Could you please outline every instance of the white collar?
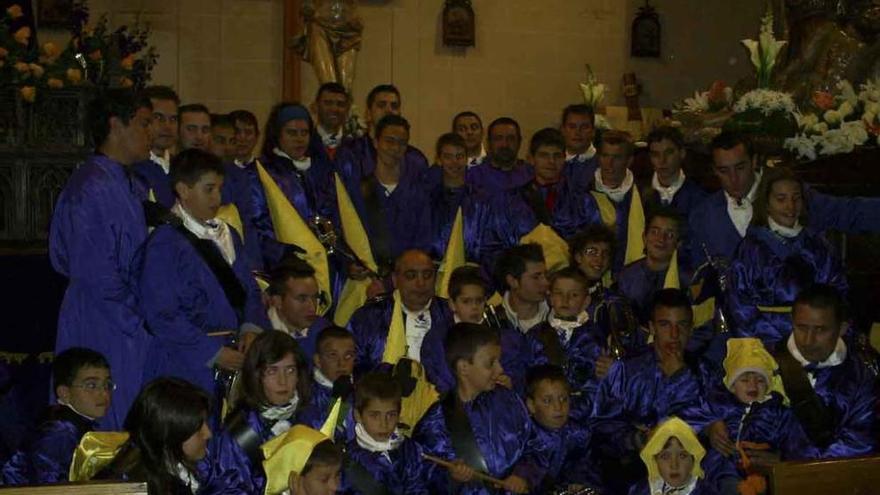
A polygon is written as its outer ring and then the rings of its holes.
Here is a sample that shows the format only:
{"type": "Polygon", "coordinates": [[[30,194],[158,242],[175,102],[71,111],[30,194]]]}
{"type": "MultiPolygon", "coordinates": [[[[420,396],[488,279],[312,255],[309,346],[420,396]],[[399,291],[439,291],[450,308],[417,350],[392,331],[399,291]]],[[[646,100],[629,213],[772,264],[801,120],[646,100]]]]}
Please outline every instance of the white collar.
{"type": "Polygon", "coordinates": [[[177,475],[178,479],[191,490],[194,495],[199,489],[200,485],[198,480],[196,476],[185,466],[179,462],[176,467],[177,475]]]}
{"type": "Polygon", "coordinates": [[[408,317],[416,317],[420,315],[430,311],[431,303],[432,305],[433,298],[422,308],[414,311],[407,308],[405,304],[401,301],[400,305],[404,313],[408,317]]]}
{"type": "Polygon", "coordinates": [[[616,203],[620,203],[633,186],[634,182],[634,177],[632,171],[627,168],[625,177],[621,184],[615,188],[611,188],[602,182],[601,168],[597,168],[594,173],[595,184],[597,191],[604,193],[613,201],[616,203]]]}
{"type": "Polygon", "coordinates": [[[683,170],[679,168],[679,172],[676,178],[670,186],[663,186],[659,180],[658,175],[655,171],[652,178],[652,186],[659,194],[662,202],[666,204],[670,203],[674,198],[675,194],[680,190],[684,183],[686,177],[683,170]]]}
{"type": "Polygon", "coordinates": [[[694,489],[698,480],[696,477],[691,476],[690,481],[682,487],[678,488],[673,487],[666,483],[663,479],[658,477],[650,482],[650,491],[651,495],[689,495],[694,489]]]}
{"type": "Polygon", "coordinates": [[[795,238],[800,234],[803,229],[798,220],[793,227],[787,227],[777,223],[768,215],[767,221],[769,230],[787,239],[795,238]]]}
{"type": "Polygon", "coordinates": [[[332,389],[334,384],[316,365],[314,368],[313,375],[315,382],[322,387],[332,389]]]}
{"type": "Polygon", "coordinates": [[[232,266],[236,258],[236,254],[230,230],[227,224],[222,220],[215,218],[203,223],[193,217],[178,201],[172,207],[171,211],[182,220],[184,227],[200,239],[209,240],[215,243],[221,252],[225,260],[232,266]]]}
{"type": "Polygon", "coordinates": [[[343,129],[342,125],[337,132],[331,133],[326,131],[320,124],[316,126],[318,133],[321,138],[323,143],[325,146],[334,147],[339,145],[342,139],[343,135],[343,129]]]}
{"type": "Polygon", "coordinates": [[[283,319],[274,306],[271,306],[268,311],[268,316],[273,329],[283,331],[296,338],[302,338],[307,336],[309,328],[298,329],[289,324],[283,319]]]}
{"type": "Polygon", "coordinates": [[[741,200],[738,200],[727,193],[727,191],[722,189],[729,205],[730,205],[734,208],[750,208],[755,199],[761,180],[763,172],[762,170],[756,170],[754,182],[746,197],[741,200]]]}
{"type": "Polygon", "coordinates": [[[154,163],[159,164],[167,176],[170,172],[170,154],[168,150],[165,150],[162,156],[156,155],[152,149],[150,151],[150,160],[154,163]]]}
{"type": "Polygon", "coordinates": [[[96,421],[97,418],[93,418],[84,414],[79,411],[71,404],[67,402],[60,398],[56,401],[60,404],[65,406],[78,415],[92,422],[96,421]]]}
{"type": "Polygon", "coordinates": [[[584,325],[590,319],[589,314],[586,310],[579,313],[574,320],[567,320],[561,319],[556,316],[555,312],[552,309],[548,317],[548,322],[560,335],[566,344],[570,340],[574,330],[584,325]]]}
{"type": "Polygon", "coordinates": [[[359,421],[357,422],[355,428],[356,440],[359,446],[370,452],[377,452],[381,453],[391,460],[388,452],[397,449],[403,442],[405,437],[399,433],[397,429],[393,432],[388,440],[380,442],[371,437],[359,421]]]}
{"type": "Polygon", "coordinates": [[[286,432],[292,427],[294,414],[295,414],[299,404],[299,400],[298,393],[295,391],[291,400],[286,404],[278,406],[270,406],[262,408],[260,412],[260,416],[267,421],[274,422],[271,428],[272,436],[277,436],[286,432]]]}
{"type": "Polygon", "coordinates": [[[566,152],[566,161],[575,161],[581,163],[585,162],[595,156],[597,151],[594,145],[590,144],[589,148],[582,153],[578,154],[574,154],[566,152]]]}
{"type": "MultiPolygon", "coordinates": [[[[846,358],[847,354],[847,347],[843,339],[839,337],[835,349],[827,359],[815,365],[819,369],[828,368],[842,364],[846,358]]],[[[804,366],[807,366],[814,363],[809,362],[801,353],[798,349],[794,337],[793,332],[789,337],[786,343],[787,348],[793,357],[804,366]]]]}
{"type": "Polygon", "coordinates": [[[244,161],[245,160],[235,159],[234,158],[233,162],[236,166],[243,169],[244,168],[248,165],[254,162],[255,158],[255,157],[251,156],[248,160],[244,161]]]}
{"type": "Polygon", "coordinates": [[[485,146],[481,145],[480,155],[469,157],[467,158],[468,162],[467,167],[470,168],[482,164],[486,156],[485,146]]]}
{"type": "Polygon", "coordinates": [[[506,291],[502,299],[502,305],[510,322],[523,333],[527,332],[535,325],[545,320],[550,311],[549,305],[543,299],[539,304],[538,312],[533,318],[526,320],[519,318],[515,311],[513,309],[510,304],[510,292],[506,291]]]}
{"type": "Polygon", "coordinates": [[[280,157],[286,158],[291,161],[296,169],[302,172],[306,171],[310,168],[311,164],[311,157],[306,156],[299,160],[293,158],[286,153],[277,147],[273,149],[273,153],[280,157]]]}

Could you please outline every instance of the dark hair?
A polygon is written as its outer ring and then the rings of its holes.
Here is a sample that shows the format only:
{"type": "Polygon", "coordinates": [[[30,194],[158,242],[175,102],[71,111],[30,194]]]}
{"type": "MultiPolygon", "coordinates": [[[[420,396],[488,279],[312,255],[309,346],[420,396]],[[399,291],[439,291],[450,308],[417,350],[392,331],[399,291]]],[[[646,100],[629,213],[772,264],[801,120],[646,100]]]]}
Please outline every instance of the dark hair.
{"type": "Polygon", "coordinates": [[[581,284],[584,289],[589,289],[590,284],[586,276],[575,266],[568,266],[552,273],[549,278],[551,288],[558,280],[565,279],[569,279],[581,284]]]}
{"type": "Polygon", "coordinates": [[[815,309],[832,309],[836,323],[840,324],[845,321],[847,313],[846,303],[839,291],[827,284],[816,283],[798,293],[792,307],[792,317],[798,305],[805,305],[815,309]]]}
{"type": "Polygon", "coordinates": [[[559,149],[564,152],[565,150],[565,142],[562,134],[558,129],[549,127],[537,131],[531,138],[529,149],[530,154],[534,156],[541,147],[554,147],[559,149]]]}
{"type": "Polygon", "coordinates": [[[583,251],[589,243],[603,243],[608,244],[613,253],[616,247],[616,234],[610,229],[603,225],[592,225],[586,229],[578,232],[568,240],[568,244],[571,257],[574,258],[575,254],[583,251]]]}
{"type": "Polygon", "coordinates": [[[153,85],[147,87],[142,90],[141,95],[146,98],[158,100],[169,100],[174,102],[176,106],[180,106],[180,100],[178,95],[171,87],[162,85],[153,85]]]}
{"type": "Polygon", "coordinates": [[[452,120],[452,132],[456,132],[456,129],[455,129],[458,119],[466,117],[472,117],[476,119],[479,123],[482,128],[482,124],[483,126],[482,120],[479,115],[472,111],[462,111],[454,116],[452,120]]]}
{"type": "Polygon", "coordinates": [[[363,413],[364,409],[368,404],[370,400],[394,401],[400,407],[402,396],[402,391],[400,382],[389,373],[384,371],[373,371],[364,375],[355,385],[355,394],[354,407],[358,412],[363,413]]]}
{"type": "Polygon", "coordinates": [[[212,128],[219,127],[223,127],[227,128],[234,129],[234,121],[230,118],[229,114],[210,114],[211,126],[212,128]]]}
{"type": "Polygon", "coordinates": [[[463,360],[472,361],[474,356],[480,347],[491,344],[500,345],[500,338],[498,332],[488,326],[480,324],[460,322],[453,325],[446,336],[445,343],[445,358],[451,372],[455,376],[458,361],[463,360]]]}
{"type": "Polygon", "coordinates": [[[152,110],[150,99],[135,93],[132,89],[115,88],[104,91],[89,102],[87,110],[87,121],[89,133],[96,147],[103,145],[110,133],[110,118],[117,117],[126,127],[140,108],[146,108],[152,110]]]}
{"type": "Polygon", "coordinates": [[[511,125],[516,128],[516,132],[518,139],[522,138],[521,134],[521,130],[519,125],[517,121],[512,118],[508,117],[501,117],[492,121],[489,126],[487,130],[487,137],[491,138],[492,132],[494,128],[500,125],[511,125]]]}
{"type": "Polygon", "coordinates": [[[520,278],[526,270],[526,263],[545,263],[543,250],[540,244],[534,243],[528,243],[521,245],[517,245],[506,250],[500,255],[495,264],[494,276],[499,286],[508,287],[506,279],[508,275],[512,276],[516,279],[520,278]]]}
{"type": "Polygon", "coordinates": [[[439,137],[436,143],[436,156],[439,158],[441,151],[444,146],[454,146],[466,149],[467,147],[463,137],[455,133],[445,133],[439,137]]]}
{"type": "Polygon", "coordinates": [[[233,123],[242,122],[246,124],[254,127],[255,131],[259,134],[259,128],[260,129],[258,121],[255,115],[251,112],[247,110],[241,109],[239,110],[234,110],[228,114],[233,123]]]}
{"type": "Polygon", "coordinates": [[[411,248],[406,250],[402,252],[394,259],[393,268],[393,272],[398,272],[401,263],[406,256],[413,254],[418,254],[425,257],[429,260],[433,261],[433,259],[429,253],[423,250],[415,248],[411,248]]]}
{"type": "Polygon", "coordinates": [[[333,339],[342,339],[354,341],[354,337],[350,330],[335,325],[331,325],[324,328],[319,332],[316,340],[315,349],[319,351],[324,342],[333,339]]]}
{"type": "Polygon", "coordinates": [[[375,136],[377,139],[381,137],[382,133],[387,127],[396,126],[403,127],[408,133],[410,130],[410,124],[404,117],[393,114],[387,114],[379,120],[375,128],[375,136]]]}
{"type": "Polygon", "coordinates": [[[751,224],[758,226],[764,226],[768,225],[768,209],[770,196],[772,193],[772,188],[774,184],[782,181],[791,181],[797,183],[800,189],[803,201],[802,206],[802,210],[798,220],[802,226],[807,226],[808,218],[807,204],[804,183],[800,178],[796,176],[789,167],[778,167],[766,168],[760,182],[753,208],[753,212],[751,224]]]}
{"type": "Polygon", "coordinates": [[[328,92],[326,93],[340,94],[345,96],[346,100],[348,100],[349,96],[348,92],[343,85],[334,81],[326,82],[320,85],[320,86],[316,93],[315,100],[319,100],[323,93],[328,92]]]}
{"type": "Polygon", "coordinates": [[[293,260],[280,264],[269,273],[269,285],[267,289],[268,294],[274,296],[285,296],[287,289],[287,281],[290,279],[296,279],[315,278],[316,273],[313,267],[303,260],[293,260]]]}
{"type": "Polygon", "coordinates": [[[183,114],[188,113],[204,113],[210,117],[211,114],[208,108],[203,104],[198,103],[190,104],[179,106],[178,111],[178,116],[180,121],[183,114]]]}
{"type": "Polygon", "coordinates": [[[569,116],[573,114],[587,116],[593,125],[595,125],[595,115],[594,110],[591,106],[584,104],[572,104],[565,107],[562,114],[561,125],[564,126],[569,116]]]}
{"type": "Polygon", "coordinates": [[[656,312],[659,307],[672,308],[681,308],[685,309],[692,319],[693,311],[690,300],[685,292],[679,289],[669,288],[665,288],[655,292],[652,299],[650,313],[652,320],[656,312]]]}
{"type": "Polygon", "coordinates": [[[169,493],[168,488],[177,482],[176,466],[181,463],[192,473],[196,472],[195,463],[187,459],[182,449],[183,443],[202,428],[210,415],[211,399],[207,392],[184,380],[172,377],[160,377],[146,385],[134,400],[124,421],[124,428],[131,436],[106,471],[114,472],[114,464],[125,462],[126,456],[122,453],[136,450],[140,455],[139,466],[145,471],[150,493],[169,493]]]}
{"type": "Polygon", "coordinates": [[[462,266],[455,269],[450,276],[448,291],[449,298],[454,301],[461,293],[464,286],[471,285],[475,285],[481,287],[487,296],[489,290],[487,282],[480,273],[479,268],[472,266],[462,266]]]}
{"type": "Polygon", "coordinates": [[[222,177],[225,176],[225,169],[220,158],[212,153],[196,148],[183,150],[171,159],[169,178],[173,189],[177,183],[183,183],[191,187],[198,182],[201,177],[208,173],[213,172],[222,177]]]}
{"type": "Polygon", "coordinates": [[[607,144],[613,146],[622,146],[627,156],[633,156],[634,150],[632,137],[628,132],[617,130],[603,130],[597,133],[596,144],[596,148],[601,151],[602,144],[607,144]]]}
{"type": "Polygon", "coordinates": [[[369,93],[367,97],[367,105],[366,109],[369,110],[378,94],[383,93],[392,93],[397,96],[398,100],[402,100],[400,93],[397,87],[392,84],[381,84],[374,87],[369,93]]]}
{"type": "Polygon", "coordinates": [[[675,209],[668,205],[666,206],[657,206],[649,209],[648,213],[648,217],[645,223],[645,227],[644,232],[647,233],[653,220],[657,218],[665,218],[674,221],[676,225],[676,231],[678,235],[678,240],[681,240],[684,228],[684,223],[685,221],[681,214],[675,209]]]}
{"type": "Polygon", "coordinates": [[[299,395],[300,407],[308,403],[309,389],[308,365],[297,342],[289,334],[275,330],[263,331],[252,343],[246,354],[243,366],[241,371],[242,385],[241,393],[237,407],[246,406],[252,409],[258,409],[267,405],[268,401],[263,390],[262,383],[263,373],[266,367],[283,359],[289,354],[294,356],[297,372],[297,391],[299,395]]]}
{"type": "Polygon", "coordinates": [[[562,367],[551,364],[544,364],[531,367],[527,370],[526,377],[526,396],[534,399],[539,382],[546,380],[556,382],[564,383],[566,388],[570,387],[562,367]]]}
{"type": "Polygon", "coordinates": [[[88,367],[100,368],[110,370],[110,365],[104,356],[100,353],[92,349],[80,347],[74,347],[65,350],[55,356],[52,366],[52,372],[54,387],[56,391],[59,386],[72,386],[78,372],[82,369],[88,367]]]}
{"type": "Polygon", "coordinates": [[[303,477],[312,469],[319,466],[340,466],[343,461],[343,454],[340,448],[329,439],[317,443],[313,449],[300,474],[303,477]]]}
{"type": "Polygon", "coordinates": [[[752,159],[754,151],[752,139],[748,135],[733,131],[723,131],[713,138],[709,148],[714,152],[716,149],[730,150],[739,145],[744,145],[748,157],[752,159]]]}
{"type": "Polygon", "coordinates": [[[679,150],[684,149],[684,137],[682,133],[678,128],[670,126],[660,126],[651,131],[648,135],[646,139],[648,146],[654,143],[658,143],[664,140],[667,140],[673,143],[679,150]]]}
{"type": "Polygon", "coordinates": [[[307,120],[310,134],[314,136],[314,125],[312,121],[311,116],[307,109],[299,103],[291,102],[282,102],[273,106],[266,120],[264,141],[261,151],[262,156],[272,156],[274,148],[280,148],[280,137],[283,126],[287,123],[281,124],[279,121],[279,115],[284,108],[292,106],[300,107],[307,116],[307,120]]]}

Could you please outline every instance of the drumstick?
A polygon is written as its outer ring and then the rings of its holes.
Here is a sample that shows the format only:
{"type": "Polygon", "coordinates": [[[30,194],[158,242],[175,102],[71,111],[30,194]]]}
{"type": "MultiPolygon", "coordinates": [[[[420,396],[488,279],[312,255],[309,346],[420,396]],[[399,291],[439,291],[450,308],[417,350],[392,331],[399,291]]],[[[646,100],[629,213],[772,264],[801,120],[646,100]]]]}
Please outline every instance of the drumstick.
{"type": "Polygon", "coordinates": [[[231,331],[216,331],[214,332],[209,332],[205,334],[209,337],[223,337],[230,336],[235,334],[235,332],[231,331]]]}
{"type": "MultiPolygon", "coordinates": [[[[427,460],[449,469],[450,469],[456,466],[452,463],[440,458],[423,453],[422,457],[427,460]]],[[[483,481],[491,483],[498,485],[502,485],[503,481],[483,473],[475,470],[475,477],[483,481]]]]}

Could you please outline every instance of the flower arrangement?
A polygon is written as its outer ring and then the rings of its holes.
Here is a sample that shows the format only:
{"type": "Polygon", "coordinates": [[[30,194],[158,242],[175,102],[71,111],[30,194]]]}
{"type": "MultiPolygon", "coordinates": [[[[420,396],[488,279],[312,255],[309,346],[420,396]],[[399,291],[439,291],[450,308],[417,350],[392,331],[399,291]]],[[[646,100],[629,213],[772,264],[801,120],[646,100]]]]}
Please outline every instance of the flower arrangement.
{"type": "Polygon", "coordinates": [[[142,87],[150,80],[150,73],[157,60],[156,48],[148,45],[149,28],[121,26],[114,30],[109,29],[107,16],[101,16],[93,27],[88,26],[89,10],[85,0],[74,2],[71,12],[71,38],[63,49],[50,41],[39,46],[31,41],[33,34],[28,26],[24,26],[12,31],[13,22],[23,15],[21,7],[14,4],[6,10],[4,18],[0,22],[0,85],[16,87],[25,102],[34,102],[43,89],[60,89],[65,87],[87,85],[95,88],[118,87],[142,87]]]}
{"type": "MultiPolygon", "coordinates": [[[[586,64],[587,81],[579,84],[586,105],[590,106],[594,111],[598,110],[601,103],[605,96],[606,90],[606,86],[598,81],[590,65],[586,64]]],[[[603,115],[594,112],[595,125],[599,128],[604,129],[610,129],[611,125],[603,115]]]]}
{"type": "Polygon", "coordinates": [[[773,17],[772,5],[768,3],[767,11],[763,17],[758,40],[747,39],[740,42],[746,47],[749,52],[751,61],[756,70],[757,86],[760,89],[766,89],[770,87],[772,71],[776,63],[776,60],[782,48],[787,42],[776,40],[773,30],[773,17]]]}
{"type": "Polygon", "coordinates": [[[707,91],[702,92],[696,91],[693,98],[686,98],[680,106],[682,111],[694,113],[714,113],[726,111],[730,109],[733,101],[733,89],[722,81],[714,81],[707,91]]]}

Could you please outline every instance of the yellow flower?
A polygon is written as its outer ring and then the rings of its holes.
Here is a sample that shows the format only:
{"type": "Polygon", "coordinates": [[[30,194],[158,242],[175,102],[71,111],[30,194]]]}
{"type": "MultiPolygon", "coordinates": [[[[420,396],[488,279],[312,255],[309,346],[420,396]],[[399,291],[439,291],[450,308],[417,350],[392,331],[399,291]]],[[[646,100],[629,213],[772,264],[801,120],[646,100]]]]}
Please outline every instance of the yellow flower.
{"type": "Polygon", "coordinates": [[[36,95],[36,91],[35,87],[31,86],[24,86],[20,89],[20,93],[23,99],[28,102],[34,102],[36,95]]]}
{"type": "Polygon", "coordinates": [[[88,55],[91,60],[96,61],[100,60],[102,56],[102,53],[100,49],[97,49],[92,52],[88,55]]]}
{"type": "Polygon", "coordinates": [[[123,88],[128,88],[133,86],[133,81],[130,79],[126,77],[121,77],[120,80],[120,86],[123,88]]]}
{"type": "Polygon", "coordinates": [[[131,54],[129,54],[120,61],[120,65],[123,69],[130,70],[132,69],[134,61],[134,56],[131,54]]]}
{"type": "Polygon", "coordinates": [[[67,78],[71,83],[76,84],[80,82],[82,78],[82,73],[79,69],[71,68],[66,71],[67,78]]]}
{"type": "Polygon", "coordinates": [[[7,56],[8,54],[8,50],[2,47],[0,47],[0,58],[3,58],[7,56]]]}
{"type": "Polygon", "coordinates": [[[37,64],[32,63],[28,65],[32,74],[35,78],[41,78],[44,73],[44,68],[37,64]]]}
{"type": "Polygon", "coordinates": [[[25,73],[30,71],[30,69],[27,63],[21,62],[17,62],[14,64],[14,68],[20,72],[25,73]]]}
{"type": "Polygon", "coordinates": [[[49,78],[47,81],[47,85],[48,87],[58,89],[63,88],[64,84],[62,80],[55,78],[49,78]]]}
{"type": "Polygon", "coordinates": [[[14,34],[14,38],[16,42],[23,45],[27,45],[29,39],[31,35],[31,30],[29,26],[25,26],[18,29],[14,34]]]}
{"type": "Polygon", "coordinates": [[[17,4],[13,4],[13,5],[6,9],[7,14],[13,19],[16,19],[24,15],[21,7],[17,4]]]}

